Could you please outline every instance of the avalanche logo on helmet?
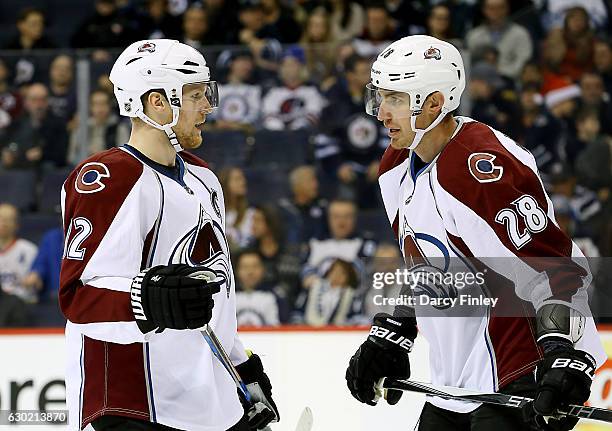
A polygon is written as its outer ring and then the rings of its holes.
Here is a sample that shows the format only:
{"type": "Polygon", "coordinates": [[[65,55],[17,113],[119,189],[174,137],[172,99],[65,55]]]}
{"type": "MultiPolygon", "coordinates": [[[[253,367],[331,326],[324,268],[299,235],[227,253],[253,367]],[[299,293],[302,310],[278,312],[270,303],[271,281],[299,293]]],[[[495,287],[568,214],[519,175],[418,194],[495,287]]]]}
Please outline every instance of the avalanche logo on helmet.
{"type": "Polygon", "coordinates": [[[430,59],[441,60],[441,53],[439,49],[437,48],[431,47],[425,51],[424,55],[424,59],[430,59]]]}
{"type": "Polygon", "coordinates": [[[95,162],[89,162],[82,166],[75,180],[75,188],[78,193],[87,194],[99,192],[105,188],[105,183],[104,185],[101,178],[110,178],[110,173],[107,167],[103,163],[95,162]]]}
{"type": "Polygon", "coordinates": [[[147,52],[151,53],[155,52],[156,46],[154,43],[150,42],[147,42],[138,47],[137,51],[140,53],[147,52]]]}

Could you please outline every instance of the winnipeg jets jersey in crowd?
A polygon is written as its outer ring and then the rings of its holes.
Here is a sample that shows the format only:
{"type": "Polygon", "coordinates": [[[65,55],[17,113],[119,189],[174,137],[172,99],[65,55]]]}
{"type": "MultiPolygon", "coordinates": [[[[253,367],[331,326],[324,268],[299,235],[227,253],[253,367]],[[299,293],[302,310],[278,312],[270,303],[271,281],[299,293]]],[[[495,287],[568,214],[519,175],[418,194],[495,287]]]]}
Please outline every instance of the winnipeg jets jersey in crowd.
{"type": "Polygon", "coordinates": [[[315,86],[309,85],[302,85],[296,88],[283,87],[274,87],[270,89],[263,99],[262,111],[264,118],[264,128],[271,130],[295,130],[310,127],[318,122],[321,111],[324,107],[325,101],[315,86]]]}
{"type": "Polygon", "coordinates": [[[21,281],[30,271],[33,262],[37,253],[37,246],[31,242],[27,240],[19,238],[14,240],[12,244],[8,245],[4,250],[0,250],[0,287],[7,293],[15,295],[20,297],[27,302],[34,302],[36,299],[36,294],[22,285],[21,281]]]}
{"type": "Polygon", "coordinates": [[[224,203],[221,187],[216,177],[201,160],[185,152],[175,157],[179,170],[176,180],[164,167],[153,162],[131,147],[124,146],[100,153],[81,163],[70,175],[64,184],[62,194],[63,221],[66,239],[61,273],[60,306],[67,319],[66,333],[68,353],[66,384],[71,429],[80,429],[101,415],[119,415],[163,424],[175,428],[198,431],[227,430],[244,414],[233,381],[211,351],[200,332],[195,330],[180,331],[167,329],[160,333],[142,334],[135,323],[130,302],[131,279],[144,268],[175,263],[202,265],[223,273],[227,281],[214,296],[215,305],[210,325],[236,365],[247,359],[243,347],[237,336],[235,310],[235,283],[225,234],[224,203]]]}
{"type": "MultiPolygon", "coordinates": [[[[467,270],[477,272],[472,263],[485,263],[486,283],[496,279],[510,280],[510,294],[499,300],[518,303],[512,314],[498,316],[491,305],[474,306],[473,312],[442,318],[454,312],[416,302],[415,309],[419,330],[430,343],[430,370],[433,383],[475,389],[487,392],[496,391],[517,378],[532,372],[541,356],[535,338],[534,320],[527,312],[521,313],[524,303],[537,310],[546,303],[563,302],[589,316],[585,285],[590,279],[583,257],[578,248],[557,226],[551,202],[544,190],[533,156],[505,135],[483,124],[465,117],[458,117],[458,128],[442,152],[417,172],[414,151],[387,148],[381,162],[379,181],[387,215],[393,227],[408,267],[435,257],[435,262],[464,262],[467,270]],[[525,259],[532,257],[553,257],[549,266],[525,259]]],[[[601,366],[605,357],[592,317],[587,317],[585,333],[576,346],[591,353],[601,366]]],[[[470,412],[479,405],[432,398],[431,402],[439,407],[459,412],[470,412]]],[[[451,291],[430,291],[428,295],[453,296],[451,291]]]]}
{"type": "Polygon", "coordinates": [[[259,113],[261,109],[261,89],[258,85],[240,84],[227,84],[219,86],[219,96],[220,104],[217,110],[215,110],[211,116],[212,119],[256,125],[259,119],[259,113]]]}

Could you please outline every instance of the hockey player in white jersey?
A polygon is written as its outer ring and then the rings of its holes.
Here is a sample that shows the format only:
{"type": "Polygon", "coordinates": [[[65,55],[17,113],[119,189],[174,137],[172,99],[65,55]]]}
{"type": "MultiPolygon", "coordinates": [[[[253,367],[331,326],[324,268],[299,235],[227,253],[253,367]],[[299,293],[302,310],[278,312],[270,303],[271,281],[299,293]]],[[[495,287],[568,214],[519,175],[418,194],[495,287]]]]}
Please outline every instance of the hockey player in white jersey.
{"type": "MultiPolygon", "coordinates": [[[[587,302],[588,268],[579,250],[556,224],[551,202],[545,192],[532,155],[503,134],[470,118],[453,116],[465,86],[465,72],[461,55],[454,46],[429,36],[405,37],[387,47],[373,64],[366,99],[366,112],[376,116],[389,131],[391,142],[380,163],[379,182],[387,214],[408,267],[428,265],[437,259],[447,263],[454,259],[469,268],[485,268],[488,284],[494,279],[510,281],[510,288],[500,300],[518,303],[513,315],[499,316],[490,305],[479,308],[478,313],[442,317],[441,310],[416,300],[416,307],[397,306],[393,315],[377,314],[368,337],[352,357],[345,376],[352,395],[364,404],[375,405],[375,386],[382,377],[409,378],[410,372],[409,354],[418,330],[430,345],[430,373],[433,384],[531,396],[536,400],[523,412],[505,408],[428,397],[417,428],[422,431],[512,431],[534,429],[571,430],[577,421],[568,417],[548,419],[558,408],[570,403],[583,404],[588,398],[594,370],[606,360],[587,302]]],[[[458,293],[452,284],[448,289],[429,289],[429,295],[449,298],[458,293]]],[[[397,404],[402,392],[388,390],[386,397],[388,404],[397,404]]]]}
{"type": "Polygon", "coordinates": [[[237,335],[235,308],[235,284],[226,237],[224,203],[220,182],[203,161],[181,149],[196,149],[202,142],[201,130],[207,115],[217,106],[217,87],[200,52],[177,41],[160,39],[136,42],[125,49],[114,64],[110,76],[121,114],[132,118],[132,132],[128,144],[96,154],[75,167],[62,188],[62,201],[65,247],[61,271],[60,306],[68,321],[66,328],[68,366],[66,380],[70,430],[80,430],[89,425],[96,430],[170,430],[213,431],[262,429],[279,415],[271,396],[271,384],[257,355],[248,355],[237,335]],[[251,392],[258,411],[242,406],[234,381],[214,355],[198,329],[207,324],[213,329],[246,384],[261,389],[251,392]]]}

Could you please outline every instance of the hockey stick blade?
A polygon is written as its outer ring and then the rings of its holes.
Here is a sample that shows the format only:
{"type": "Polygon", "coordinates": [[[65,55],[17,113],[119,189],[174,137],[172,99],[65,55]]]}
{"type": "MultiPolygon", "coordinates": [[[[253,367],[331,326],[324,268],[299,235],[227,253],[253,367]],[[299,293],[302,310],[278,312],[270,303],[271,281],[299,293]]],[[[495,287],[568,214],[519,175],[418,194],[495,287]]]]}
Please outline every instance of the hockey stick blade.
{"type": "MultiPolygon", "coordinates": [[[[415,381],[385,378],[383,382],[383,388],[414,392],[438,397],[446,399],[475,402],[517,408],[521,408],[533,400],[532,398],[504,394],[502,393],[483,393],[463,388],[444,386],[440,386],[415,381]]],[[[602,421],[612,423],[612,410],[605,409],[587,406],[573,405],[569,405],[567,409],[559,410],[557,415],[564,415],[587,419],[602,421]]]]}
{"type": "Polygon", "coordinates": [[[312,411],[309,407],[305,407],[298,421],[295,431],[311,431],[313,424],[313,416],[312,411]]]}

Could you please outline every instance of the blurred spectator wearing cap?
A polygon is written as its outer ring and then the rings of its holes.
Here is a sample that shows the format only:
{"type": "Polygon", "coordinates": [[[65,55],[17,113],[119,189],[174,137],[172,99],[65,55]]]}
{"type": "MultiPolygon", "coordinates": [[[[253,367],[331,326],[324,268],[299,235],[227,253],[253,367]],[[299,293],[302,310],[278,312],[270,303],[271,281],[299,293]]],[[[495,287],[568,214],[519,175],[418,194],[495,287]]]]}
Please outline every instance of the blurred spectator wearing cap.
{"type": "Polygon", "coordinates": [[[370,81],[370,60],[354,54],[345,61],[344,74],[325,94],[326,98],[332,102],[322,111],[319,133],[314,137],[315,157],[321,165],[325,174],[329,176],[333,183],[338,184],[338,193],[343,198],[357,201],[361,207],[373,207],[377,206],[378,188],[377,175],[380,158],[389,142],[384,130],[376,119],[366,114],[363,108],[363,99],[366,84],[370,81]]]}
{"type": "MultiPolygon", "coordinates": [[[[593,67],[593,56],[595,37],[593,30],[590,26],[589,17],[584,7],[571,7],[566,13],[563,28],[553,28],[549,33],[544,44],[543,56],[546,67],[546,75],[552,74],[575,81],[579,80],[581,75],[593,67]]],[[[545,76],[545,82],[555,77],[545,76]]]]}
{"type": "Polygon", "coordinates": [[[18,238],[17,234],[19,226],[19,216],[17,208],[10,204],[6,203],[0,203],[0,286],[4,292],[17,296],[27,302],[36,302],[36,296],[35,292],[27,288],[23,283],[23,279],[29,271],[37,252],[37,248],[35,244],[23,238],[18,238]]]}
{"type": "Polygon", "coordinates": [[[573,132],[573,115],[575,112],[577,106],[577,102],[581,94],[580,87],[574,84],[568,84],[562,83],[557,87],[552,89],[545,94],[545,103],[547,108],[553,116],[562,121],[566,129],[571,133],[573,132]]]}
{"type": "Polygon", "coordinates": [[[49,107],[52,113],[63,121],[66,125],[71,121],[75,114],[77,106],[76,95],[76,91],[73,80],[74,74],[74,63],[71,57],[64,54],[60,54],[54,58],[50,65],[49,80],[49,107]]]}
{"type": "Polygon", "coordinates": [[[404,34],[398,30],[384,2],[380,1],[375,1],[367,5],[366,10],[366,20],[364,29],[361,35],[353,40],[353,45],[357,53],[363,57],[372,58],[377,56],[392,41],[400,38],[404,34]]]}
{"type": "Polygon", "coordinates": [[[528,149],[533,155],[539,170],[544,174],[550,174],[561,161],[561,149],[566,139],[566,131],[561,121],[555,117],[549,112],[544,104],[544,100],[539,91],[539,83],[528,81],[523,86],[519,96],[521,111],[521,122],[522,130],[517,137],[517,141],[528,149]]]}
{"type": "Polygon", "coordinates": [[[292,194],[291,198],[281,198],[278,204],[286,230],[286,241],[289,246],[295,249],[305,244],[312,238],[319,238],[324,236],[326,231],[326,224],[325,217],[327,202],[319,196],[319,183],[314,166],[302,165],[292,170],[288,176],[292,194]]]}
{"type": "Polygon", "coordinates": [[[199,51],[202,51],[204,46],[210,44],[208,40],[209,26],[207,12],[200,3],[195,3],[187,9],[183,16],[182,29],[183,27],[183,33],[181,41],[199,51]]]}
{"type": "Polygon", "coordinates": [[[22,10],[17,17],[16,26],[19,33],[3,47],[4,49],[21,51],[18,57],[10,61],[9,68],[13,71],[12,75],[14,84],[19,86],[43,79],[46,72],[46,60],[33,55],[28,51],[42,49],[51,49],[56,47],[55,43],[44,34],[45,26],[45,16],[42,10],[29,7],[22,10]]]}
{"type": "Polygon", "coordinates": [[[509,6],[507,0],[485,0],[483,4],[484,23],[468,32],[466,36],[467,47],[472,55],[483,45],[495,46],[499,52],[498,69],[502,75],[512,78],[517,78],[520,74],[525,63],[531,58],[533,51],[532,41],[526,29],[519,25],[510,21],[509,16],[509,6]]]}
{"type": "Polygon", "coordinates": [[[579,100],[578,108],[586,108],[594,110],[598,114],[603,133],[612,134],[612,104],[610,101],[610,95],[606,93],[602,77],[598,73],[587,72],[582,75],[580,82],[581,96],[579,100]]]}
{"type": "Polygon", "coordinates": [[[348,0],[330,0],[329,3],[331,7],[331,28],[334,40],[341,42],[350,40],[362,33],[365,23],[365,12],[362,6],[356,2],[348,0]]]}
{"type": "Polygon", "coordinates": [[[594,51],[594,71],[600,74],[604,82],[605,89],[609,96],[612,96],[612,48],[609,42],[601,40],[595,42],[594,51]]]}
{"type": "Polygon", "coordinates": [[[71,46],[75,48],[111,48],[124,46],[136,40],[140,36],[132,26],[126,16],[120,13],[114,0],[95,0],[95,10],[93,14],[85,19],[78,25],[76,30],[71,39],[71,46]]]}
{"type": "Polygon", "coordinates": [[[35,167],[42,164],[60,167],[65,165],[68,137],[65,125],[62,120],[55,116],[49,109],[48,90],[44,84],[35,83],[28,86],[25,92],[24,104],[25,112],[12,124],[4,137],[0,142],[2,149],[2,165],[6,168],[24,168],[35,167]]]}
{"type": "Polygon", "coordinates": [[[480,62],[473,67],[470,74],[469,89],[470,95],[473,101],[471,116],[478,121],[485,123],[506,134],[514,139],[518,136],[520,124],[518,98],[516,92],[511,88],[505,87],[504,81],[497,72],[495,67],[485,62],[480,62]]]}
{"type": "Polygon", "coordinates": [[[224,84],[219,85],[219,93],[220,97],[219,106],[210,117],[215,122],[213,127],[221,129],[236,130],[251,130],[259,124],[261,105],[261,86],[253,84],[254,80],[255,65],[252,55],[247,51],[235,50],[226,50],[219,57],[217,65],[223,64],[228,70],[224,84]]]}
{"type": "Polygon", "coordinates": [[[236,259],[237,290],[236,295],[236,318],[239,326],[271,326],[286,322],[288,317],[288,310],[285,302],[278,294],[275,289],[275,285],[265,280],[265,270],[261,256],[255,250],[247,250],[240,253],[236,259]]]}
{"type": "Polygon", "coordinates": [[[10,124],[19,116],[22,110],[22,99],[20,93],[12,88],[12,87],[9,83],[9,70],[6,64],[2,58],[0,58],[0,140],[10,124]]]}
{"type": "Polygon", "coordinates": [[[451,23],[451,11],[449,5],[441,3],[431,7],[426,21],[427,34],[441,40],[447,41],[460,49],[463,45],[463,41],[460,39],[455,37],[451,23]]]}
{"type": "Polygon", "coordinates": [[[129,140],[130,132],[129,126],[125,123],[120,121],[119,117],[112,111],[112,96],[104,90],[97,89],[90,94],[89,101],[89,107],[90,117],[87,119],[88,139],[86,143],[78,141],[79,135],[75,129],[70,136],[68,155],[68,160],[71,165],[77,165],[81,160],[101,151],[125,144],[129,140]]]}
{"type": "Polygon", "coordinates": [[[330,16],[324,7],[317,7],[308,16],[300,44],[304,50],[306,58],[306,64],[310,79],[314,82],[321,83],[332,74],[334,68],[336,44],[334,42],[330,25],[330,16]]]}
{"type": "Polygon", "coordinates": [[[311,128],[318,123],[320,114],[325,101],[315,86],[307,84],[307,72],[303,50],[298,46],[293,46],[285,51],[279,70],[279,77],[282,85],[270,89],[263,99],[263,124],[266,129],[273,130],[294,130],[311,128]]]}

